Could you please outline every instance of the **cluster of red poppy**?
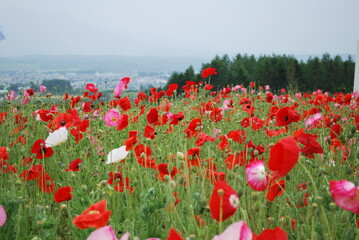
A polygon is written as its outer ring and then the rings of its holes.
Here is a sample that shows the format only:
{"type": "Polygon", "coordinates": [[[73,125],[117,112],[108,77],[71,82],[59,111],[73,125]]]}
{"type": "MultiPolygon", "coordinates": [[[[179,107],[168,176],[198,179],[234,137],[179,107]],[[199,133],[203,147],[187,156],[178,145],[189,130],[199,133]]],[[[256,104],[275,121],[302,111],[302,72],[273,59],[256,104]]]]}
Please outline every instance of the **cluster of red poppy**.
{"type": "MultiPolygon", "coordinates": [[[[50,147],[44,139],[32,139],[26,130],[28,118],[22,113],[15,112],[14,119],[10,119],[11,113],[5,112],[0,113],[0,125],[12,120],[16,126],[9,132],[16,137],[8,146],[19,144],[26,146],[26,143],[33,140],[29,154],[21,162],[21,166],[15,163],[11,164],[7,147],[0,147],[0,161],[3,173],[17,174],[19,168],[28,167],[20,171],[19,176],[23,182],[35,180],[43,193],[53,193],[54,201],[58,203],[72,200],[74,187],[54,182],[45,169],[44,159],[56,155],[56,136],[60,136],[59,145],[67,140],[67,129],[73,137],[65,144],[89,144],[83,139],[87,136],[92,145],[98,149],[98,155],[102,156],[103,131],[98,135],[91,126],[98,124],[104,126],[106,132],[111,126],[125,137],[115,143],[123,147],[110,151],[108,164],[122,164],[117,169],[109,168],[107,184],[120,193],[136,193],[136,184],[130,180],[124,167],[128,152],[132,151],[136,166],[140,167],[142,171],[151,173],[158,182],[173,182],[175,202],[171,205],[172,209],[180,205],[180,186],[185,187],[200,178],[203,184],[213,189],[207,200],[211,217],[218,222],[223,222],[230,218],[238,218],[237,211],[240,205],[239,185],[232,178],[227,177],[228,173],[239,173],[242,168],[250,191],[265,192],[265,201],[272,202],[285,193],[287,186],[296,186],[301,197],[295,204],[289,199],[284,200],[288,206],[300,208],[308,205],[309,196],[314,196],[308,186],[315,183],[310,180],[295,183],[287,177],[297,164],[300,156],[315,161],[323,161],[326,153],[330,153],[331,162],[319,162],[325,168],[329,168],[335,164],[352,165],[348,160],[351,156],[351,149],[357,141],[354,135],[359,129],[359,94],[338,94],[331,96],[318,90],[313,93],[290,95],[283,90],[281,96],[259,87],[260,91],[256,92],[254,83],[250,83],[250,93],[241,85],[212,92],[213,86],[202,82],[187,81],[183,88],[184,98],[179,100],[182,108],[172,106],[177,103],[172,98],[178,88],[178,84],[171,84],[165,92],[152,87],[148,96],[141,91],[133,101],[121,95],[130,82],[130,78],[123,78],[115,89],[114,98],[107,104],[101,100],[102,94],[94,84],[87,84],[83,96],[73,96],[65,95],[64,102],[69,108],[63,112],[55,104],[49,109],[38,109],[31,115],[46,126],[54,144],[50,147]],[[163,136],[187,143],[173,150],[179,152],[170,156],[159,156],[157,140],[163,136]],[[351,133],[345,136],[343,134],[349,127],[351,133]]],[[[107,203],[104,199],[90,207],[73,219],[73,223],[80,229],[92,228],[101,229],[107,234],[113,230],[107,224],[110,219],[111,210],[107,210],[107,203]]],[[[344,209],[359,215],[359,188],[349,181],[341,180],[328,182],[328,188],[336,204],[344,209]]],[[[242,237],[232,239],[287,239],[287,233],[281,228],[265,229],[258,235],[252,233],[246,222],[240,221],[213,239],[229,239],[227,234],[236,234],[242,237]]],[[[88,164],[86,159],[77,158],[66,165],[65,172],[79,172],[83,163],[88,164]]],[[[207,78],[217,73],[215,68],[207,68],[202,73],[202,77],[207,78]]],[[[204,226],[206,213],[194,215],[200,227],[204,226]]],[[[171,229],[167,239],[183,239],[175,229],[171,229]]],[[[33,97],[35,93],[31,88],[26,94],[33,97]]],[[[353,172],[348,178],[353,178],[357,173],[353,172]]]]}

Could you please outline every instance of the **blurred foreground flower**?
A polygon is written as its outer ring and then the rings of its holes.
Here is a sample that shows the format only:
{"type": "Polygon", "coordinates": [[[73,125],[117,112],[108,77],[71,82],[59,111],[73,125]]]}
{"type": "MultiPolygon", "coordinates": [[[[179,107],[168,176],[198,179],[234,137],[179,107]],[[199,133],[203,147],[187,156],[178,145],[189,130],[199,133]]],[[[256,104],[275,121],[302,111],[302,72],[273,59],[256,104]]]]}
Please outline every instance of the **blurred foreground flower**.
{"type": "Polygon", "coordinates": [[[87,240],[117,240],[117,238],[112,227],[110,226],[106,226],[101,228],[100,228],[94,231],[88,236],[87,240]]]}
{"type": "Polygon", "coordinates": [[[252,232],[245,222],[243,221],[238,221],[240,222],[236,222],[227,227],[222,234],[215,236],[214,236],[213,240],[252,240],[252,236],[253,236],[252,232]]]}
{"type": "Polygon", "coordinates": [[[2,227],[5,223],[7,218],[5,210],[1,204],[0,207],[0,227],[2,227]]]}
{"type": "Polygon", "coordinates": [[[344,209],[352,212],[356,214],[359,214],[359,187],[356,187],[353,183],[346,180],[343,180],[339,181],[330,181],[330,192],[332,196],[335,203],[340,207],[344,209]]]}

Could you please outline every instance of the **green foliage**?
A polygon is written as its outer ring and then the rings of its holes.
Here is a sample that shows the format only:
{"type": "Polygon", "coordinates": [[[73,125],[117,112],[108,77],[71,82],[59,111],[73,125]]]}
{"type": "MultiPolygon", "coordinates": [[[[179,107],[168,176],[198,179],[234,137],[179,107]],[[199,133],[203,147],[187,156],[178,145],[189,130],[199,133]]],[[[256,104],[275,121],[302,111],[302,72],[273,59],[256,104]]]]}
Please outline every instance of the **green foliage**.
{"type": "MultiPolygon", "coordinates": [[[[272,90],[278,90],[282,88],[297,89],[301,91],[313,91],[320,88],[325,91],[336,92],[346,91],[347,92],[352,91],[354,75],[355,64],[351,57],[344,61],[340,56],[332,57],[326,53],[321,58],[317,57],[311,57],[306,61],[298,61],[295,57],[287,55],[274,55],[269,56],[265,55],[258,57],[238,54],[232,60],[226,54],[222,57],[216,56],[208,63],[202,65],[201,71],[206,68],[213,67],[217,69],[218,74],[211,76],[210,83],[217,88],[222,88],[228,86],[233,86],[241,84],[247,87],[251,81],[261,85],[269,85],[272,90]]],[[[179,92],[186,81],[202,81],[201,72],[195,74],[191,65],[184,73],[174,72],[169,79],[167,86],[174,83],[179,84],[179,92]]]]}
{"type": "Polygon", "coordinates": [[[52,80],[43,80],[42,85],[46,87],[48,91],[54,94],[62,94],[68,92],[68,93],[72,93],[73,91],[73,89],[69,81],[68,80],[54,79],[52,80]]]}

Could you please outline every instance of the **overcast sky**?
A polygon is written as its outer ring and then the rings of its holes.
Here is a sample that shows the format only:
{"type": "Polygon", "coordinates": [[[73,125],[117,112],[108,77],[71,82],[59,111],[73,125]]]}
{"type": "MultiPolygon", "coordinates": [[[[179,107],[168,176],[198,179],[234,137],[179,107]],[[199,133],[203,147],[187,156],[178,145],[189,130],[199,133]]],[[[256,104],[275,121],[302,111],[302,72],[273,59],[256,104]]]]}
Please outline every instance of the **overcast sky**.
{"type": "Polygon", "coordinates": [[[0,42],[0,57],[17,55],[40,54],[126,55],[145,56],[182,56],[209,57],[216,55],[244,53],[253,54],[322,54],[326,52],[333,54],[356,54],[356,43],[359,39],[359,0],[196,0],[0,0],[0,26],[6,39],[0,42]]]}

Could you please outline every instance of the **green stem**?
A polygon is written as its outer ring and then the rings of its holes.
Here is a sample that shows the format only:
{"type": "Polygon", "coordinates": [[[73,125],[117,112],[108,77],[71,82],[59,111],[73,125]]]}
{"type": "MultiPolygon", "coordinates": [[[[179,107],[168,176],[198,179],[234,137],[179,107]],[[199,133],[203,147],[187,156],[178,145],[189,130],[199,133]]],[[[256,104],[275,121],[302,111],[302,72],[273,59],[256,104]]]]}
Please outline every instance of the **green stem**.
{"type": "MultiPolygon", "coordinates": [[[[330,228],[328,220],[326,216],[325,211],[322,205],[320,205],[322,219],[325,224],[325,226],[327,229],[327,237],[328,235],[329,239],[333,239],[332,236],[331,232],[331,228],[330,228]]],[[[315,179],[314,181],[313,177],[308,170],[304,164],[299,160],[299,164],[304,170],[307,174],[313,184],[314,189],[316,197],[319,197],[318,190],[315,184],[315,179]]]]}

